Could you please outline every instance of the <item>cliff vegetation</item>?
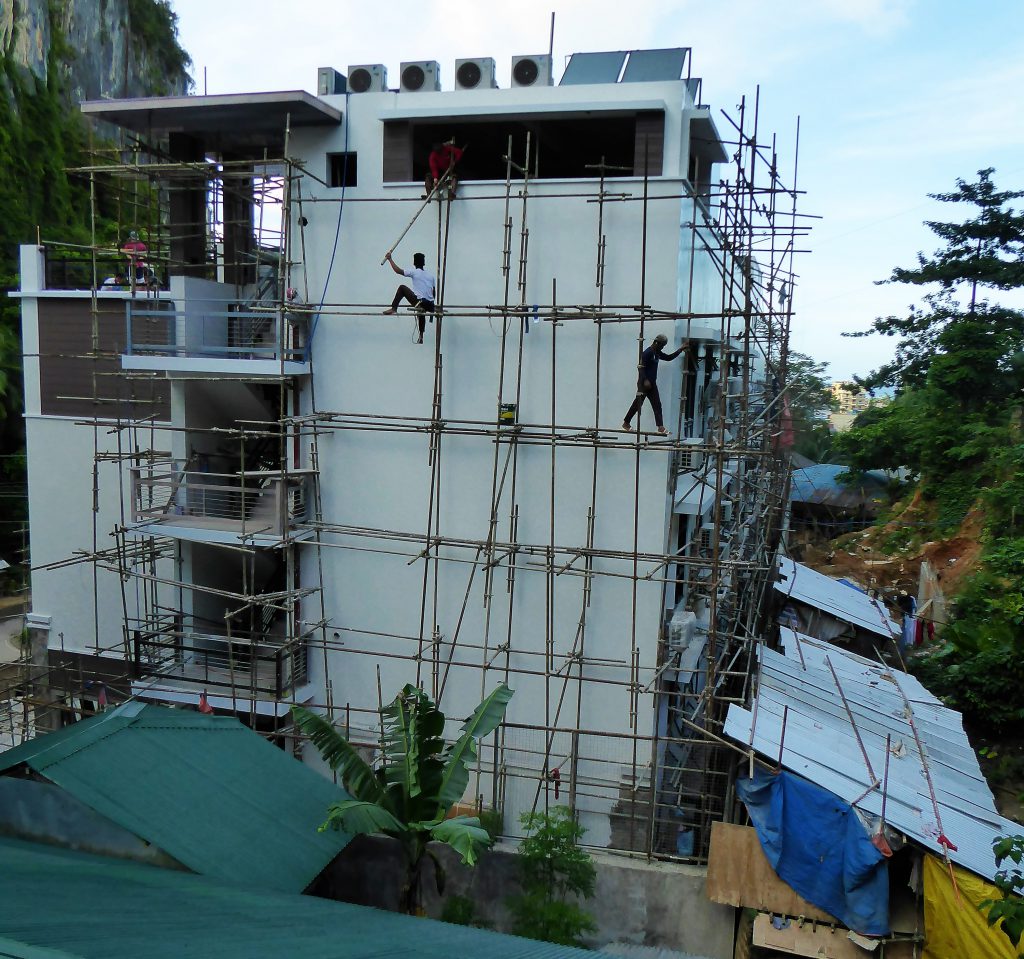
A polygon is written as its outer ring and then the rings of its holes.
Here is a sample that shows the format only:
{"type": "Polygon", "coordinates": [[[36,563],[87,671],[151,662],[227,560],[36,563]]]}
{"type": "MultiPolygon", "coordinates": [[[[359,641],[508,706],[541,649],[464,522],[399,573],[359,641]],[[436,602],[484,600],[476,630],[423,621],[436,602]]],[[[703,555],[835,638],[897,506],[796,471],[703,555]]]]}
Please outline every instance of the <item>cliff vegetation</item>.
{"type": "MultiPolygon", "coordinates": [[[[82,99],[186,92],[190,84],[188,54],[178,45],[175,16],[167,0],[18,0],[4,4],[0,16],[0,208],[4,214],[0,235],[0,292],[18,289],[18,246],[40,238],[85,246],[91,241],[91,216],[88,181],[68,175],[67,169],[87,163],[88,134],[77,106],[82,99]]],[[[26,519],[19,303],[0,296],[0,479],[5,505],[0,526],[0,556],[14,563],[23,542],[17,531],[26,519]]],[[[116,228],[106,215],[109,203],[100,197],[98,229],[116,236],[116,228]]]]}

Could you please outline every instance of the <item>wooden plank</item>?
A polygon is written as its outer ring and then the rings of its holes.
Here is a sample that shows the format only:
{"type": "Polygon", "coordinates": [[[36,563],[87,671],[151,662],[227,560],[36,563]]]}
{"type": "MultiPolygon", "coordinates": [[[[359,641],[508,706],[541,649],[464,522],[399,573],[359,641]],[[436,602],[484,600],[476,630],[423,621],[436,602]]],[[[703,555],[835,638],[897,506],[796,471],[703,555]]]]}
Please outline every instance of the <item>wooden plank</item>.
{"type": "Polygon", "coordinates": [[[755,830],[751,827],[715,822],[712,827],[706,886],[708,896],[713,902],[739,907],[745,907],[788,916],[801,916],[821,922],[832,923],[839,922],[834,917],[807,902],[775,874],[762,849],[755,830]]]}
{"type": "Polygon", "coordinates": [[[822,959],[865,959],[873,953],[858,947],[848,937],[848,931],[843,927],[838,928],[809,924],[801,926],[793,920],[781,930],[774,927],[770,916],[762,913],[755,918],[753,930],[753,945],[772,949],[785,954],[814,957],[822,959]]]}
{"type": "Polygon", "coordinates": [[[770,916],[762,913],[755,917],[752,940],[754,946],[771,949],[777,954],[811,957],[815,959],[914,959],[914,943],[907,941],[879,943],[873,950],[860,947],[848,938],[848,931],[843,927],[836,928],[808,923],[801,925],[794,921],[784,928],[778,930],[773,926],[770,916]]]}

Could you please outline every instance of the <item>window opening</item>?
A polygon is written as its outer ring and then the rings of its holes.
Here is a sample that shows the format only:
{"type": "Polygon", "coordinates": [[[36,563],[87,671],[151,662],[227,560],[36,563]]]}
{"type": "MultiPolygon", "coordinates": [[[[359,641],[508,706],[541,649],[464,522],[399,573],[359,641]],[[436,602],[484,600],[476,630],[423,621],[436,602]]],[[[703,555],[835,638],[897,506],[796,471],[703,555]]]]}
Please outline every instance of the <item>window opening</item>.
{"type": "Polygon", "coordinates": [[[328,183],[331,188],[352,187],[357,186],[357,154],[354,152],[328,153],[328,183]]]}
{"type": "Polygon", "coordinates": [[[609,175],[622,177],[643,175],[643,157],[647,152],[650,175],[661,175],[664,115],[660,113],[620,115],[604,113],[598,115],[563,117],[531,117],[474,122],[463,119],[448,121],[441,120],[410,124],[407,120],[385,122],[384,147],[384,174],[386,182],[420,181],[424,178],[432,146],[454,138],[458,146],[468,148],[459,165],[461,183],[476,180],[504,180],[506,173],[505,155],[508,149],[508,136],[513,135],[512,156],[518,159],[523,156],[528,132],[531,140],[531,177],[536,179],[559,178],[595,179],[598,173],[587,166],[600,162],[602,155],[609,166],[624,168],[609,175]]]}

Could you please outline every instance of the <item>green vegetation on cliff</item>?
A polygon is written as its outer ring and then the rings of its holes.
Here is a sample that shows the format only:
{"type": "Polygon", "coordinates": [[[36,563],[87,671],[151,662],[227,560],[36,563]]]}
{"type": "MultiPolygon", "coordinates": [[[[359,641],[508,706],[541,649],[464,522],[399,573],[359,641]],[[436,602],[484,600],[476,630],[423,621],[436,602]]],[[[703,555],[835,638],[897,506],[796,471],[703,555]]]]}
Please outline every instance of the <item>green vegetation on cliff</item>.
{"type": "Polygon", "coordinates": [[[836,445],[854,469],[906,467],[917,479],[929,524],[917,534],[931,539],[951,535],[974,509],[982,515],[982,551],[978,568],[962,585],[940,649],[918,662],[927,685],[961,711],[975,730],[987,734],[1024,733],[1024,526],[1024,440],[1021,423],[1024,388],[1024,312],[988,299],[1005,293],[1018,300],[1024,287],[1024,216],[1009,205],[1024,192],[998,191],[988,168],[973,182],[958,181],[956,191],[932,196],[945,203],[966,205],[972,213],[963,220],[927,224],[945,244],[929,258],[919,254],[916,268],[894,270],[889,282],[930,288],[921,306],[911,308],[907,316],[878,318],[870,331],[898,338],[895,360],[860,380],[866,389],[889,385],[898,391],[893,404],[864,412],[836,445]]]}
{"type": "MultiPolygon", "coordinates": [[[[45,81],[0,52],[0,210],[4,211],[0,234],[0,294],[18,288],[18,245],[35,241],[38,229],[41,238],[85,245],[91,241],[91,216],[88,181],[68,176],[66,169],[85,164],[86,131],[77,103],[69,102],[68,92],[74,75],[76,52],[62,32],[64,4],[53,0],[48,5],[50,37],[45,81]]],[[[23,500],[9,492],[24,486],[24,451],[19,301],[0,295],[0,483],[7,493],[0,529],[0,557],[13,561],[21,542],[16,529],[26,519],[23,500]]],[[[170,78],[182,76],[190,61],[176,39],[176,18],[166,0],[129,0],[130,30],[135,48],[147,51],[146,59],[157,67],[151,71],[165,86],[170,78]]],[[[103,217],[103,199],[100,195],[99,228],[111,241],[116,235],[116,225],[103,217]]]]}
{"type": "Polygon", "coordinates": [[[191,59],[177,41],[177,15],[173,12],[169,0],[127,0],[128,28],[137,43],[147,55],[154,68],[148,72],[147,80],[152,85],[152,95],[165,95],[170,92],[169,83],[173,78],[188,76],[191,59]]]}

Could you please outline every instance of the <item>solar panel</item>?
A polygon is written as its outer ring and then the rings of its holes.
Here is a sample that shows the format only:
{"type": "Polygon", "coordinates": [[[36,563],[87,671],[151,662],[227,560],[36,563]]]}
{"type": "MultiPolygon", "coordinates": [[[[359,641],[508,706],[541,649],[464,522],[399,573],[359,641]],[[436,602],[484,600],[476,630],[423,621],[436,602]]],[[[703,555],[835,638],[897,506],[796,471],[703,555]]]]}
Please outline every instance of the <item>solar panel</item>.
{"type": "Polygon", "coordinates": [[[689,48],[669,48],[665,49],[631,51],[621,82],[636,82],[680,80],[689,48]]]}
{"type": "Polygon", "coordinates": [[[604,83],[616,83],[627,55],[625,51],[610,52],[573,53],[559,85],[591,84],[604,83]]]}

